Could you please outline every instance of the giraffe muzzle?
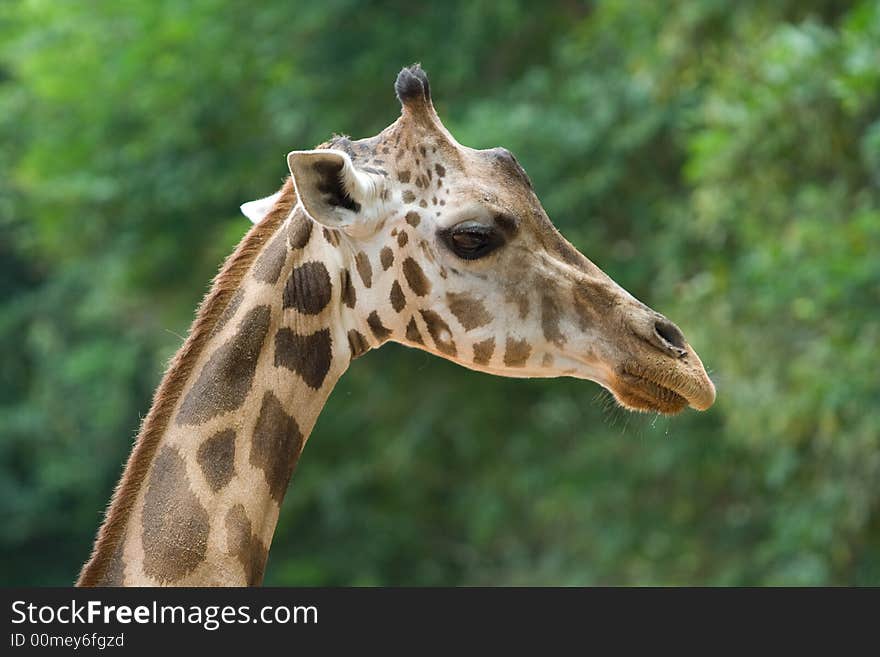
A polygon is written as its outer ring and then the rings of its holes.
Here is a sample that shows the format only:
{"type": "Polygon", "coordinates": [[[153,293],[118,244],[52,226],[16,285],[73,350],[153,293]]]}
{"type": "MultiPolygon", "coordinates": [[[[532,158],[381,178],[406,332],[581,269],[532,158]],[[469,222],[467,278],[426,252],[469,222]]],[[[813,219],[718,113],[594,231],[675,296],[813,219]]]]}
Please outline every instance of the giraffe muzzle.
{"type": "Polygon", "coordinates": [[[716,393],[715,388],[695,350],[686,340],[681,330],[667,318],[640,304],[630,315],[629,322],[635,336],[629,357],[616,367],[610,387],[617,400],[624,406],[633,410],[652,411],[667,414],[677,414],[689,406],[697,410],[706,410],[714,404],[716,393]]]}

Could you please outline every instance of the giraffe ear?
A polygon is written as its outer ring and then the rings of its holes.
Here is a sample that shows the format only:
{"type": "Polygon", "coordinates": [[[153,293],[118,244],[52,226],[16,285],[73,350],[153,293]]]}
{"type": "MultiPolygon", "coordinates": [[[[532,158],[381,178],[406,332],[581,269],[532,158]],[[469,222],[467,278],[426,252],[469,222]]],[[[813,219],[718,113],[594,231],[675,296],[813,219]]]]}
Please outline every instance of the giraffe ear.
{"type": "Polygon", "coordinates": [[[375,176],[356,167],[347,153],[332,148],[303,151],[292,151],[287,155],[288,164],[299,197],[307,213],[317,222],[332,228],[344,228],[367,222],[376,199],[379,183],[375,176]]]}
{"type": "Polygon", "coordinates": [[[257,223],[262,220],[275,204],[277,200],[282,196],[280,191],[272,195],[261,199],[244,203],[240,207],[241,212],[253,223],[257,223]]]}

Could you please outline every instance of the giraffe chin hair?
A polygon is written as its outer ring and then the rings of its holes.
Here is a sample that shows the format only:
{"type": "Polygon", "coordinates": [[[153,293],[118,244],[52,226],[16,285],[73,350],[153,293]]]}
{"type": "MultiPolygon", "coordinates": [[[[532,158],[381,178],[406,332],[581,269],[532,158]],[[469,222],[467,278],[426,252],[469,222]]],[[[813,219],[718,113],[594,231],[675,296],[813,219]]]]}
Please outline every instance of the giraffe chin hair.
{"type": "Polygon", "coordinates": [[[666,415],[676,415],[690,406],[696,410],[706,410],[714,403],[715,395],[714,386],[707,376],[697,377],[686,377],[675,371],[657,372],[632,364],[624,364],[618,371],[610,388],[616,400],[624,407],[632,411],[655,412],[666,415]]]}
{"type": "Polygon", "coordinates": [[[632,411],[655,412],[666,415],[676,415],[688,407],[688,400],[674,391],[646,379],[631,375],[623,374],[618,377],[616,386],[610,390],[618,403],[625,408],[632,411]]]}

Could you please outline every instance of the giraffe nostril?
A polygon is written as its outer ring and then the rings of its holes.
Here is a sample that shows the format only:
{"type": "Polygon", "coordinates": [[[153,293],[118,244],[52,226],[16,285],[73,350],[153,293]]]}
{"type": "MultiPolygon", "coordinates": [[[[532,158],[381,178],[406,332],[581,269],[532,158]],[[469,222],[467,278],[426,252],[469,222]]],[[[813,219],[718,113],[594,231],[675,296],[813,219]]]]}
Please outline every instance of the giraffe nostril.
{"type": "Polygon", "coordinates": [[[685,339],[680,329],[675,324],[665,319],[655,321],[654,328],[656,334],[660,337],[662,341],[676,350],[680,356],[685,354],[686,343],[685,339]]]}

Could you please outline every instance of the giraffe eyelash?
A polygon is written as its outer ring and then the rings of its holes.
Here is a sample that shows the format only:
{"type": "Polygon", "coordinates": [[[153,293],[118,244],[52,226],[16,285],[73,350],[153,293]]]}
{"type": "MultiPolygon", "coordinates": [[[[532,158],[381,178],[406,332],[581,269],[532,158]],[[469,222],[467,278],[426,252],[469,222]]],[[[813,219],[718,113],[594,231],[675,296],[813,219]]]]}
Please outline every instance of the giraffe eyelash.
{"type": "Polygon", "coordinates": [[[466,221],[450,228],[439,231],[439,236],[442,242],[458,257],[465,260],[475,260],[486,256],[496,250],[504,244],[505,240],[498,230],[475,221],[466,221]]]}

